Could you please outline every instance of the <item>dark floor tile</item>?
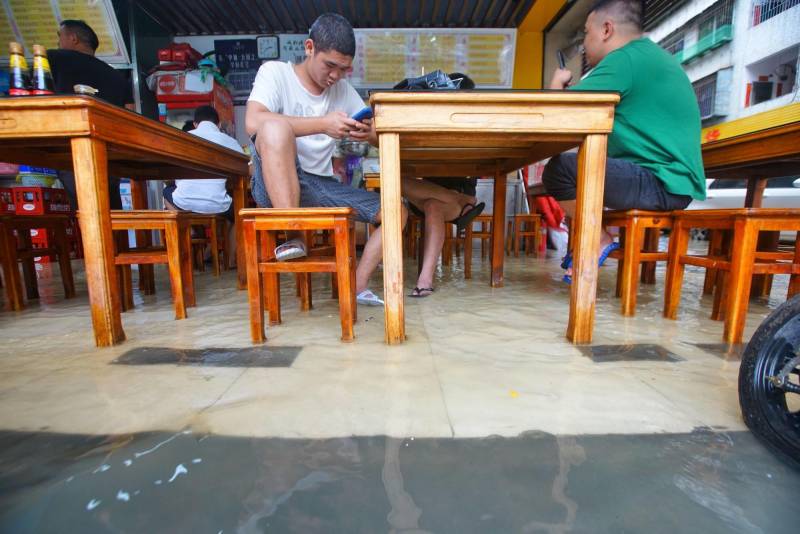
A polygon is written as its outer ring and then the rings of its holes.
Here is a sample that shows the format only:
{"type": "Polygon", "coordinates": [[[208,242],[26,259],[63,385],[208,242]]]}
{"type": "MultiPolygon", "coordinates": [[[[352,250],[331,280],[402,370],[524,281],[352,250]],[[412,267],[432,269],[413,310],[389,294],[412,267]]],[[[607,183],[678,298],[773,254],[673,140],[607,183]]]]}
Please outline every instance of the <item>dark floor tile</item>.
{"type": "Polygon", "coordinates": [[[189,349],[181,349],[162,347],[142,347],[133,349],[125,353],[111,363],[122,365],[150,365],[171,364],[216,367],[290,367],[303,347],[295,346],[270,347],[224,348],[189,349]]]}
{"type": "Polygon", "coordinates": [[[188,430],[112,436],[0,431],[0,531],[23,534],[137,532],[284,532],[321,533],[427,532],[464,534],[493,532],[619,532],[727,534],[731,532],[794,532],[800,512],[800,472],[780,462],[748,432],[717,432],[699,429],[685,434],[562,436],[533,432],[514,437],[407,439],[380,436],[319,439],[250,438],[197,434],[188,430]]]}
{"type": "Polygon", "coordinates": [[[675,362],[684,361],[684,359],[660,345],[652,344],[627,344],[625,345],[605,345],[583,346],[578,347],[584,355],[590,358],[595,362],[599,363],[629,361],[658,361],[675,362]]]}

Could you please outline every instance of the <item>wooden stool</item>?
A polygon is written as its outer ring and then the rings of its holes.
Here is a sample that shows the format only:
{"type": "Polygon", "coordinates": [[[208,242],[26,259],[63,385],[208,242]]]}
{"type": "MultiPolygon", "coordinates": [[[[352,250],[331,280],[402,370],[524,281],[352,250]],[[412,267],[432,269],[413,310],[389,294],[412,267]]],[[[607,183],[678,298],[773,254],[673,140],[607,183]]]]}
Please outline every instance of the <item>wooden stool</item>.
{"type": "MultiPolygon", "coordinates": [[[[343,341],[350,341],[354,339],[353,324],[356,319],[355,266],[354,210],[350,208],[309,208],[287,209],[261,208],[257,209],[245,209],[241,211],[244,237],[250,311],[251,338],[254,343],[265,342],[264,317],[264,308],[268,308],[270,325],[280,324],[280,285],[279,274],[283,272],[296,273],[328,272],[337,273],[338,297],[343,341]],[[333,230],[335,256],[319,256],[312,250],[308,256],[294,260],[279,262],[275,260],[274,255],[278,231],[307,231],[311,230],[333,230]]],[[[310,287],[304,285],[303,291],[310,292],[310,287]]]]}
{"type": "Polygon", "coordinates": [[[625,316],[633,316],[635,312],[638,284],[637,277],[641,266],[643,284],[649,277],[649,269],[646,265],[668,260],[668,252],[658,252],[658,236],[661,229],[672,228],[672,212],[633,210],[606,211],[603,215],[603,226],[615,226],[620,228],[620,248],[608,255],[618,261],[616,296],[621,297],[621,313],[625,316]],[[652,237],[655,236],[655,244],[652,237]]]}
{"type": "MultiPolygon", "coordinates": [[[[442,250],[442,264],[446,266],[451,264],[454,252],[457,258],[460,255],[462,247],[465,241],[465,234],[459,234],[456,226],[445,222],[445,237],[442,250]]],[[[424,249],[424,244],[420,247],[424,249]]]]}
{"type": "Polygon", "coordinates": [[[186,307],[196,306],[194,289],[191,256],[190,216],[182,212],[147,210],[111,210],[111,219],[112,231],[126,231],[122,236],[127,237],[127,230],[157,230],[163,232],[165,247],[146,246],[129,249],[118,240],[114,258],[121,286],[123,312],[132,307],[132,289],[130,273],[130,265],[168,264],[176,320],[186,318],[186,307]]]}
{"type": "Polygon", "coordinates": [[[210,246],[214,276],[220,276],[220,250],[222,254],[222,270],[229,270],[229,259],[226,248],[227,244],[228,222],[224,216],[217,214],[200,214],[192,212],[185,214],[189,219],[189,226],[202,228],[203,237],[192,237],[191,241],[193,250],[192,256],[199,271],[204,272],[205,268],[204,254],[206,245],[210,246]],[[206,228],[210,235],[206,237],[206,228]],[[197,251],[198,255],[193,254],[197,251]]]}
{"type": "Polygon", "coordinates": [[[408,221],[406,225],[404,233],[406,254],[413,259],[417,259],[419,254],[421,254],[423,244],[420,244],[421,232],[420,226],[424,224],[424,219],[418,216],[413,213],[409,212],[408,221]]]}
{"type": "Polygon", "coordinates": [[[716,269],[723,274],[724,282],[716,286],[714,304],[716,315],[725,317],[723,340],[728,343],[741,343],[748,305],[753,274],[791,274],[788,292],[789,298],[800,290],[800,239],[796,240],[793,252],[757,252],[758,232],[787,230],[800,232],[800,209],[780,209],[746,208],[741,209],[695,210],[674,212],[674,222],[669,251],[669,260],[665,293],[664,316],[671,319],[676,319],[685,264],[716,269]],[[689,235],[691,228],[707,228],[711,230],[733,230],[732,247],[728,256],[698,255],[687,254],[689,235]]]}
{"type": "Polygon", "coordinates": [[[75,294],[74,283],[69,254],[69,246],[66,234],[66,229],[69,223],[69,215],[52,215],[26,216],[8,215],[0,216],[0,261],[11,310],[18,311],[23,310],[22,282],[17,263],[22,261],[26,295],[29,300],[39,299],[38,286],[34,262],[35,257],[47,256],[58,261],[65,294],[65,298],[73,298],[75,294]],[[52,242],[47,248],[33,248],[30,232],[33,229],[45,229],[52,242]],[[13,235],[16,230],[17,236],[13,235]]]}
{"type": "Polygon", "coordinates": [[[474,238],[479,238],[481,241],[481,258],[486,258],[486,243],[488,240],[491,249],[492,227],[492,220],[493,216],[490,214],[482,214],[474,218],[471,224],[467,225],[465,230],[464,247],[464,263],[465,279],[471,279],[472,247],[474,238]],[[473,225],[480,222],[481,228],[479,231],[474,231],[473,225]]]}
{"type": "Polygon", "coordinates": [[[539,243],[541,231],[541,215],[529,213],[527,214],[515,214],[513,221],[513,230],[514,256],[519,258],[520,242],[524,237],[525,241],[525,249],[526,255],[538,254],[539,243]]]}

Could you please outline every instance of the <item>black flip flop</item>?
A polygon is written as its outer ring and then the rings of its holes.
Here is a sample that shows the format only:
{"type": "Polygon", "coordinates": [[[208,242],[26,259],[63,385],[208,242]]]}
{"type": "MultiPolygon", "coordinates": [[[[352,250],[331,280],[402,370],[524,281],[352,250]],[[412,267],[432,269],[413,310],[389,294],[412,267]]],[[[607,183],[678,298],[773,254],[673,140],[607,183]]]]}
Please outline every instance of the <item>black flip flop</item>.
{"type": "Polygon", "coordinates": [[[450,222],[456,225],[459,233],[467,227],[477,216],[481,214],[485,207],[484,201],[477,204],[468,203],[462,208],[462,212],[460,216],[450,222]]]}
{"type": "Polygon", "coordinates": [[[424,288],[415,287],[412,292],[409,296],[413,298],[425,298],[429,296],[436,290],[432,287],[424,288]],[[422,292],[427,292],[426,294],[422,294],[422,292]]]}

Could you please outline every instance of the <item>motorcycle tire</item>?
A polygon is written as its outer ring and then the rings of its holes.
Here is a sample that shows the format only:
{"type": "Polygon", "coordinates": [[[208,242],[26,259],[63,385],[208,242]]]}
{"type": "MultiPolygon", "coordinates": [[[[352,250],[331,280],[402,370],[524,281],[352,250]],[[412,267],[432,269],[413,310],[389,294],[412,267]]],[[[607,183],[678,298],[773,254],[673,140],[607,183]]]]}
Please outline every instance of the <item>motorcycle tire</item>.
{"type": "MultiPolygon", "coordinates": [[[[800,468],[800,393],[787,391],[774,384],[769,378],[777,376],[795,356],[800,346],[800,294],[781,305],[770,314],[757,329],[743,353],[739,374],[739,401],[745,423],[758,439],[790,464],[800,468]]],[[[788,375],[789,381],[797,387],[800,376],[800,365],[796,365],[788,375]]]]}

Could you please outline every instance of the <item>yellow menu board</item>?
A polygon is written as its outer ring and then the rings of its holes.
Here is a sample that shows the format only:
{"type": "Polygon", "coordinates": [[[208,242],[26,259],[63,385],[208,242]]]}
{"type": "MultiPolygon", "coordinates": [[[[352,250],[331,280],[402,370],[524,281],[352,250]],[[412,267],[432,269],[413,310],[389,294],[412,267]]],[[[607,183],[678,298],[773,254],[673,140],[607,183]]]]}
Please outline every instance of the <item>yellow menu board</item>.
{"type": "Polygon", "coordinates": [[[12,40],[20,42],[26,48],[27,54],[31,54],[33,44],[40,44],[48,48],[57,48],[57,33],[61,20],[84,20],[98,35],[99,47],[96,54],[98,58],[112,64],[126,64],[130,62],[113,8],[110,0],[0,0],[3,18],[0,22],[0,35],[3,39],[0,43],[0,57],[7,57],[7,43],[12,40]]]}
{"type": "Polygon", "coordinates": [[[355,29],[357,49],[350,81],[355,87],[378,88],[387,88],[408,77],[415,77],[439,69],[448,73],[457,72],[469,75],[480,88],[507,88],[512,87],[516,29],[395,29],[389,30],[355,29]]]}

